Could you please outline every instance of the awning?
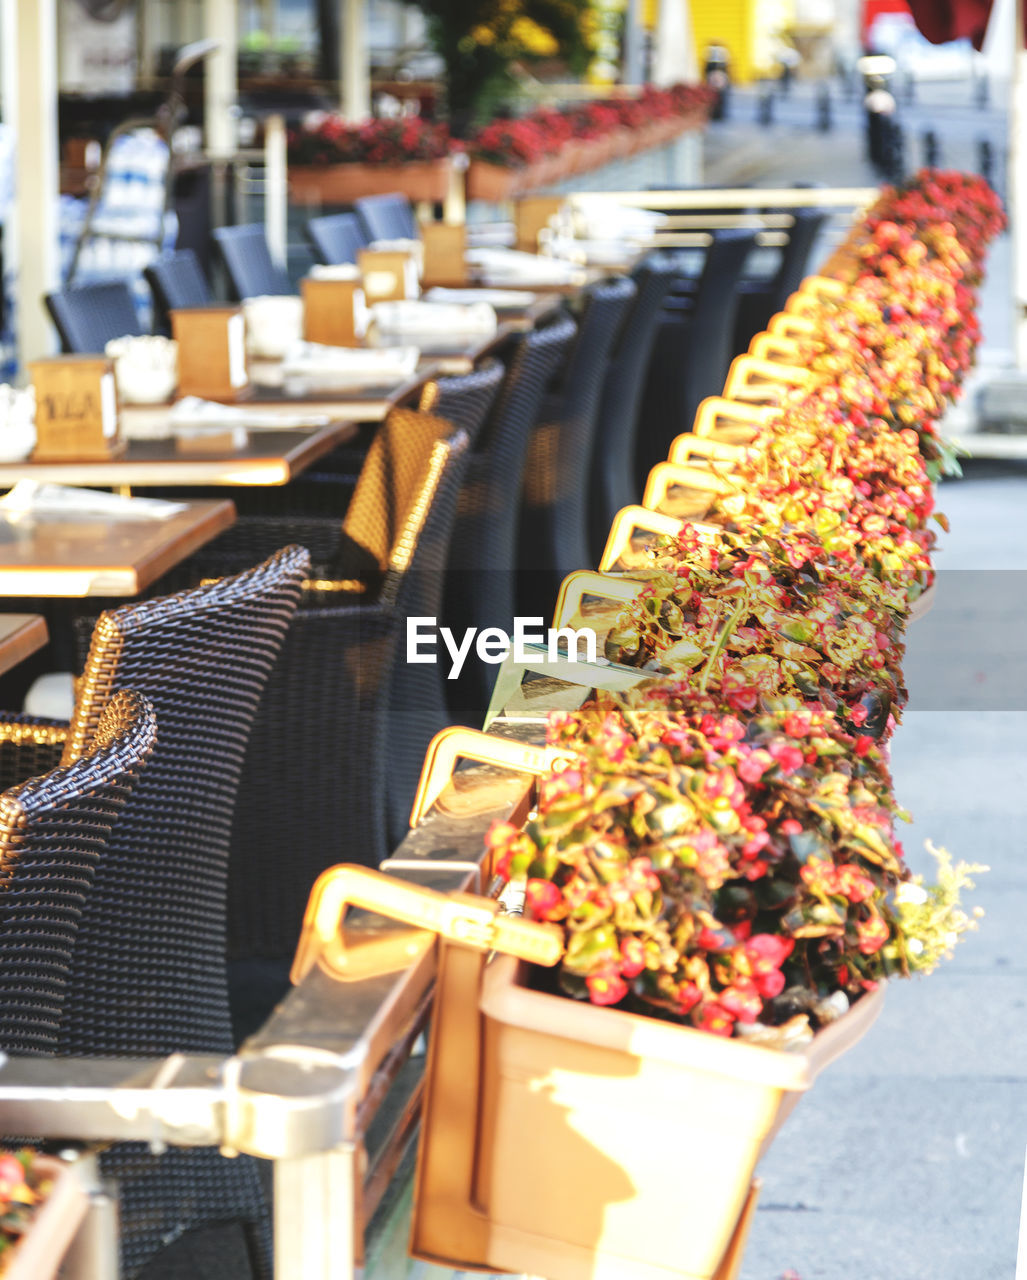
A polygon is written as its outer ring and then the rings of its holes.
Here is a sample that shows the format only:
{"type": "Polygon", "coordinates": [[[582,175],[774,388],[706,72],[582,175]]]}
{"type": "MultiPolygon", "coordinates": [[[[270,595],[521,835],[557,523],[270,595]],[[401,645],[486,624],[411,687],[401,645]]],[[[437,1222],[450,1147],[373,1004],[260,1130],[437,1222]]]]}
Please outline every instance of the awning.
{"type": "MultiPolygon", "coordinates": [[[[992,6],[992,0],[906,0],[919,31],[932,43],[939,44],[963,38],[970,39],[977,50],[982,47],[992,6]]],[[[1025,32],[1027,32],[1027,15],[1025,15],[1025,32]]]]}

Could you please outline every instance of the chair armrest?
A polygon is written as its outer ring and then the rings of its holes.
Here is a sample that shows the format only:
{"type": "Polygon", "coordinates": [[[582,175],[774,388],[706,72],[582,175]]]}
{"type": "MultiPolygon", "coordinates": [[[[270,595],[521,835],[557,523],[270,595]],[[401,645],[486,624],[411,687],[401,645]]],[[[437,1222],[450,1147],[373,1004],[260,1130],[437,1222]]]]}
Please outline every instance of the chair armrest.
{"type": "Polygon", "coordinates": [[[47,773],[60,763],[69,730],[67,722],[34,717],[9,715],[0,722],[0,793],[33,777],[47,773]]]}

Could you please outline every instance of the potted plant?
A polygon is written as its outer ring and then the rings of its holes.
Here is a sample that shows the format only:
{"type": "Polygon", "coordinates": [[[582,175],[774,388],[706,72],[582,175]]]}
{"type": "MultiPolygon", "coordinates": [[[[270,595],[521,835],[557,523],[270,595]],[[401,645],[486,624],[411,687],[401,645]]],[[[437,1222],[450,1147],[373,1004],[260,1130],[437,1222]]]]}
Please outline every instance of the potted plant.
{"type": "Polygon", "coordinates": [[[448,193],[453,145],[447,127],[411,117],[394,120],[373,120],[352,127],[334,116],[311,117],[302,129],[289,133],[289,178],[291,198],[301,203],[342,204],[366,195],[402,192],[413,201],[443,201],[448,193]]]}
{"type": "Polygon", "coordinates": [[[85,1214],[87,1203],[86,1194],[71,1168],[61,1160],[27,1150],[0,1155],[0,1276],[7,1280],[48,1280],[57,1276],[60,1263],[85,1214]]]}
{"type": "Polygon", "coordinates": [[[681,686],[651,682],[623,695],[602,695],[579,713],[551,717],[549,740],[573,759],[540,784],[537,812],[524,828],[496,823],[488,839],[499,875],[526,881],[526,915],[563,926],[566,952],[556,973],[501,960],[486,971],[481,1003],[484,1017],[480,1148],[473,1196],[489,1216],[489,1263],[563,1280],[593,1275],[713,1277],[732,1237],[761,1150],[818,1070],[862,1035],[877,1014],[884,978],[930,971],[972,922],[957,902],[974,869],[941,856],[939,885],[928,887],[908,874],[894,830],[896,810],[884,757],[870,738],[849,736],[829,713],[779,698],[745,723],[681,686]],[[671,1143],[651,1141],[664,1124],[674,1125],[671,1143]]]}

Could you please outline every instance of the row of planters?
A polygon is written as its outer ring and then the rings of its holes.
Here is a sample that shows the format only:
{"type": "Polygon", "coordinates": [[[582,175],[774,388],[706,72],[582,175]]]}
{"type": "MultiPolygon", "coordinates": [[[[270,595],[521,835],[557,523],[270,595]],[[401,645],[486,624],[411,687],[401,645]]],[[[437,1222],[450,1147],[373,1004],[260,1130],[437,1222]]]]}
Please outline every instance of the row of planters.
{"type": "Polygon", "coordinates": [[[973,358],[976,298],[986,246],[1005,222],[998,202],[983,182],[957,174],[922,173],[905,189],[888,192],[854,236],[845,293],[820,301],[802,344],[811,383],[785,397],[735,461],[733,491],[717,496],[706,527],[687,526],[654,546],[638,592],[607,639],[607,657],[645,670],[628,692],[596,694],[576,712],[550,714],[547,739],[563,763],[540,780],[537,809],[524,828],[498,822],[487,839],[501,877],[526,884],[526,916],[560,933],[564,955],[553,970],[500,960],[489,967],[484,984],[483,1099],[475,1197],[489,1217],[486,1262],[564,1280],[586,1275],[718,1277],[734,1275],[755,1163],[794,1100],[824,1065],[861,1035],[878,1012],[885,980],[933,970],[975,920],[959,903],[977,868],[937,851],[937,883],[910,873],[896,828],[907,817],[893,796],[887,745],[903,708],[903,635],[911,604],[932,581],[933,481],[956,465],[936,426],[973,358]]]}
{"type": "Polygon", "coordinates": [[[371,121],[353,127],[334,116],[315,118],[289,136],[290,185],[294,198],[300,202],[345,203],[361,195],[401,191],[413,200],[441,201],[446,197],[453,163],[467,164],[467,197],[472,199],[501,200],[592,170],[615,159],[666,144],[687,131],[703,127],[708,115],[711,94],[705,86],[678,85],[664,90],[647,86],[639,96],[593,101],[559,110],[545,108],[517,118],[496,120],[459,140],[443,125],[416,118],[371,121]]]}

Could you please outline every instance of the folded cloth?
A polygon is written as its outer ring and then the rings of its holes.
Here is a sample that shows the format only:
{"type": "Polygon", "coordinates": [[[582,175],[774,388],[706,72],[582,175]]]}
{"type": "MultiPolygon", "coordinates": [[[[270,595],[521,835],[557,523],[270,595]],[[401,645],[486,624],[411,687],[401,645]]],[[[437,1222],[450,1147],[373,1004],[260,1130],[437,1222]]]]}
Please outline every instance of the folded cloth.
{"type": "Polygon", "coordinates": [[[495,310],[486,302],[477,301],[469,305],[412,300],[375,303],[371,308],[371,319],[379,333],[391,337],[409,335],[425,336],[435,340],[443,337],[450,339],[489,337],[495,334],[498,324],[495,310]]]}
{"type": "Polygon", "coordinates": [[[173,432],[205,426],[230,428],[236,426],[258,429],[314,428],[328,425],[332,418],[324,413],[311,413],[288,409],[278,410],[257,410],[250,407],[227,405],[188,395],[177,401],[168,414],[173,432]]]}
{"type": "Polygon", "coordinates": [[[303,330],[303,302],[298,296],[282,295],[262,295],[245,299],[242,304],[246,327],[246,345],[248,354],[255,357],[280,358],[293,343],[301,338],[303,330]]]}
{"type": "Polygon", "coordinates": [[[153,498],[127,497],[99,490],[84,489],[53,484],[44,484],[29,480],[20,480],[0,501],[0,515],[13,521],[37,515],[77,517],[94,517],[102,519],[166,519],[185,510],[187,505],[153,498]]]}
{"type": "Polygon", "coordinates": [[[283,374],[287,377],[317,378],[348,386],[379,385],[407,379],[413,375],[420,357],[419,347],[413,346],[382,348],[347,348],[299,341],[291,347],[283,359],[283,374]]]}
{"type": "Polygon", "coordinates": [[[531,291],[479,288],[449,288],[438,286],[428,289],[421,300],[436,303],[450,303],[463,304],[486,303],[495,309],[526,308],[536,301],[537,295],[531,291]]]}
{"type": "Polygon", "coordinates": [[[466,262],[480,270],[487,281],[498,284],[515,283],[519,281],[529,281],[541,284],[577,284],[583,281],[583,273],[579,266],[564,260],[500,248],[483,247],[470,249],[466,252],[466,262]]]}

